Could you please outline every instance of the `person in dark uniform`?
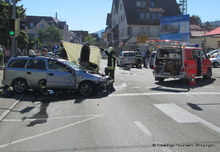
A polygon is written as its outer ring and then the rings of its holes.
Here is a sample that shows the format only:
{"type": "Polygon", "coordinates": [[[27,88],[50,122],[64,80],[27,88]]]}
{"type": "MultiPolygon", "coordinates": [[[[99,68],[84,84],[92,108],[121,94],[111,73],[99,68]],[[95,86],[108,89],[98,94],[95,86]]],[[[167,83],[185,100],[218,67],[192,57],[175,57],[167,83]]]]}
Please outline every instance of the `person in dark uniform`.
{"type": "Polygon", "coordinates": [[[112,79],[114,83],[115,77],[114,75],[115,71],[115,64],[116,62],[115,51],[113,47],[109,47],[108,50],[105,51],[105,53],[108,57],[107,67],[105,69],[105,74],[110,76],[112,79]]]}
{"type": "Polygon", "coordinates": [[[90,53],[90,45],[87,41],[82,47],[80,55],[80,64],[81,66],[86,68],[89,67],[89,63],[90,53]]]}
{"type": "Polygon", "coordinates": [[[60,57],[63,59],[68,60],[67,52],[66,51],[62,43],[60,45],[60,57]]]}

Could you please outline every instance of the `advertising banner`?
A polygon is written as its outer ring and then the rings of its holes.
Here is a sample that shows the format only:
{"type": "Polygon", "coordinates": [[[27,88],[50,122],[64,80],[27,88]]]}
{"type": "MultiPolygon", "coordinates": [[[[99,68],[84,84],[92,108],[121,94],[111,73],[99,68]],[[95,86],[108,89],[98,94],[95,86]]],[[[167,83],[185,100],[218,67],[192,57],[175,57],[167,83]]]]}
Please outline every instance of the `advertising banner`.
{"type": "Polygon", "coordinates": [[[160,39],[163,40],[170,40],[185,41],[189,41],[190,37],[190,19],[189,15],[179,15],[181,16],[176,16],[162,17],[160,21],[160,39]]]}

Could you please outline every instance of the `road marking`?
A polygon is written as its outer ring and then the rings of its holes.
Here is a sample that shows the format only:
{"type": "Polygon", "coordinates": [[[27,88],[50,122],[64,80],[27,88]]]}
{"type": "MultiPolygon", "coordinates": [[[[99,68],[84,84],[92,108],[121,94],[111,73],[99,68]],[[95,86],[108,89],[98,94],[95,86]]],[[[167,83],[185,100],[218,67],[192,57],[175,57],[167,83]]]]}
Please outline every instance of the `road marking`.
{"type": "Polygon", "coordinates": [[[157,104],[153,105],[155,106],[160,110],[171,118],[175,121],[179,123],[198,123],[198,122],[204,125],[209,128],[218,133],[220,133],[220,128],[201,118],[181,108],[174,104],[170,103],[171,104],[157,104]]]}
{"type": "Polygon", "coordinates": [[[24,96],[25,95],[21,96],[22,97],[17,100],[6,110],[4,112],[0,117],[0,122],[3,121],[3,120],[12,110],[20,101],[24,96]]]}
{"type": "Polygon", "coordinates": [[[153,96],[158,95],[156,96],[161,95],[176,95],[174,96],[179,95],[220,95],[220,92],[177,92],[179,93],[175,92],[157,92],[153,93],[128,93],[116,94],[112,94],[107,97],[121,97],[136,96],[153,96]]]}
{"type": "Polygon", "coordinates": [[[47,118],[38,118],[26,117],[22,119],[4,119],[3,122],[24,122],[28,121],[29,123],[29,121],[38,120],[53,120],[66,119],[79,118],[90,117],[94,117],[98,115],[93,114],[91,115],[81,115],[71,116],[61,117],[47,118]]]}
{"type": "MultiPolygon", "coordinates": [[[[134,122],[139,129],[152,140],[153,140],[153,134],[149,131],[150,130],[146,128],[141,122],[137,121],[134,122]]],[[[172,152],[169,148],[165,147],[158,147],[164,152],[172,152]]],[[[164,145],[163,143],[159,142],[151,141],[154,143],[155,143],[159,144],[164,145]]],[[[156,146],[155,148],[157,148],[156,146]]]]}
{"type": "Polygon", "coordinates": [[[134,122],[141,131],[145,133],[143,134],[145,134],[149,137],[152,137],[153,136],[151,132],[140,122],[138,121],[136,121],[134,122]]]}
{"type": "Polygon", "coordinates": [[[65,126],[54,129],[46,132],[35,135],[28,137],[16,140],[6,144],[0,145],[0,149],[3,148],[8,147],[8,146],[23,142],[28,140],[32,140],[32,139],[40,137],[46,135],[62,130],[68,128],[75,126],[79,124],[84,123],[91,120],[101,117],[105,116],[103,115],[96,115],[96,116],[89,118],[79,121],[75,122],[65,126]]]}

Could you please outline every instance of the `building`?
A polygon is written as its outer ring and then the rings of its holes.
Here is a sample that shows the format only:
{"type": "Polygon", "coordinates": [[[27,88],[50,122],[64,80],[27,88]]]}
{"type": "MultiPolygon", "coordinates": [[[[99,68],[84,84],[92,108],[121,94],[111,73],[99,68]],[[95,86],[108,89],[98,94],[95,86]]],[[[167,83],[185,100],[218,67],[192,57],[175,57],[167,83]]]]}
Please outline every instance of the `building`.
{"type": "Polygon", "coordinates": [[[219,50],[220,46],[220,26],[218,27],[217,28],[213,30],[208,33],[207,32],[204,36],[204,40],[206,48],[218,48],[219,50]]]}
{"type": "Polygon", "coordinates": [[[85,38],[89,35],[89,32],[88,31],[78,30],[71,30],[71,42],[74,43],[81,44],[85,42],[85,38]]]}
{"type": "Polygon", "coordinates": [[[107,18],[106,22],[107,26],[105,33],[105,39],[108,43],[108,45],[112,45],[116,47],[122,47],[129,46],[133,46],[139,43],[145,42],[146,40],[155,39],[159,39],[160,29],[160,18],[166,16],[170,16],[181,15],[179,7],[176,0],[113,0],[112,5],[111,13],[107,14],[107,18]]]}
{"type": "Polygon", "coordinates": [[[68,30],[68,26],[66,22],[60,21],[56,18],[45,16],[28,16],[26,17],[25,30],[27,34],[28,34],[30,39],[33,40],[39,36],[38,33],[39,30],[43,28],[45,28],[51,25],[53,25],[57,27],[62,30],[63,36],[63,40],[70,42],[70,31],[68,30]]]}

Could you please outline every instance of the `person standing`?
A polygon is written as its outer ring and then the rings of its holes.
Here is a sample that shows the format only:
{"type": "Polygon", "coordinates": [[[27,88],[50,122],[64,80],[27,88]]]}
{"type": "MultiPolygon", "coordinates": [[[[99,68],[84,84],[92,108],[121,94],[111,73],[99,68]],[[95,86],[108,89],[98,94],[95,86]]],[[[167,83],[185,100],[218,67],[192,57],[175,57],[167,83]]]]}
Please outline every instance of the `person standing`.
{"type": "Polygon", "coordinates": [[[146,61],[145,63],[146,54],[146,50],[141,50],[142,59],[144,66],[145,68],[146,66],[146,61]]]}
{"type": "Polygon", "coordinates": [[[105,74],[110,76],[112,79],[114,83],[115,77],[114,75],[115,71],[115,64],[116,62],[115,51],[113,47],[109,47],[108,50],[105,51],[105,53],[108,57],[107,66],[105,69],[105,74]]]}
{"type": "Polygon", "coordinates": [[[145,60],[146,69],[147,68],[149,68],[149,62],[150,52],[148,48],[146,51],[145,60]]]}
{"type": "Polygon", "coordinates": [[[82,47],[80,55],[80,65],[85,68],[88,68],[89,66],[90,52],[90,45],[87,41],[82,47]]]}

